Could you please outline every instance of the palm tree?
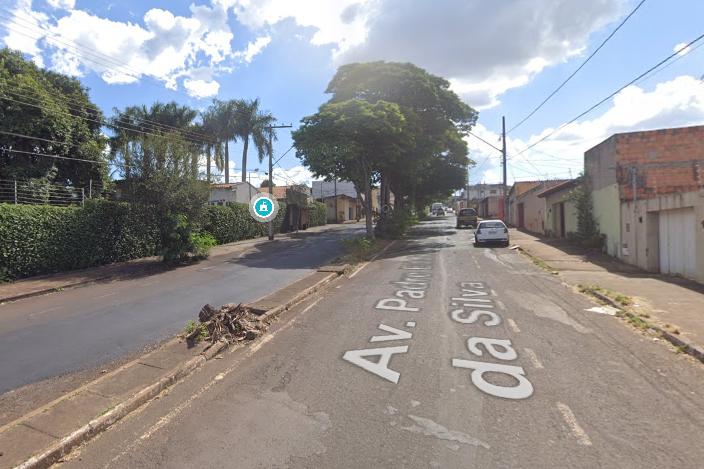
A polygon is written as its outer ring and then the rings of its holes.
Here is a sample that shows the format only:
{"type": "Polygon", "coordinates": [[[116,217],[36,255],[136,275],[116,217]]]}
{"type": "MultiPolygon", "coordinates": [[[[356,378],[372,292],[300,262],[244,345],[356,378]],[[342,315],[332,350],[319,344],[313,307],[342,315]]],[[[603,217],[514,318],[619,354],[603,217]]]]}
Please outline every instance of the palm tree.
{"type": "Polygon", "coordinates": [[[246,181],[247,157],[250,137],[257,150],[259,160],[261,163],[266,155],[270,155],[272,150],[269,144],[270,134],[273,141],[275,134],[270,127],[276,120],[269,112],[260,110],[259,105],[259,98],[252,100],[238,100],[234,101],[233,125],[234,135],[242,139],[243,143],[242,168],[242,182],[246,181]]]}
{"type": "MultiPolygon", "coordinates": [[[[225,182],[229,184],[229,140],[236,140],[236,136],[233,129],[234,115],[235,108],[234,101],[222,101],[215,99],[210,107],[202,115],[204,125],[208,130],[209,134],[214,136],[218,143],[209,146],[207,150],[208,160],[214,150],[216,167],[221,171],[224,165],[225,175],[225,182]],[[224,144],[224,162],[222,148],[224,144]]],[[[210,167],[210,161],[208,161],[208,171],[210,167]]]]}

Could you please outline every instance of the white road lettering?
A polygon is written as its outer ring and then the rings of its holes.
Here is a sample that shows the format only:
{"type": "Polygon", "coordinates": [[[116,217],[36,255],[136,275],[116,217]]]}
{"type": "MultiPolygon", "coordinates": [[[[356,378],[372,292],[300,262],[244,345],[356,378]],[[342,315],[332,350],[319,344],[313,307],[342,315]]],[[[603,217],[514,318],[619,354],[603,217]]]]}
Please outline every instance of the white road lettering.
{"type": "MultiPolygon", "coordinates": [[[[451,363],[453,368],[464,368],[473,370],[470,374],[471,382],[480,390],[493,396],[511,399],[524,399],[530,397],[534,391],[533,385],[525,376],[523,367],[495,363],[483,362],[454,358],[451,363]],[[506,386],[492,383],[483,376],[488,372],[489,376],[500,374],[512,377],[517,383],[513,386],[506,386]]],[[[489,327],[499,325],[502,321],[501,317],[493,311],[488,310],[494,308],[493,302],[501,303],[498,299],[486,298],[477,298],[477,296],[488,296],[488,291],[491,291],[493,296],[497,296],[495,292],[486,288],[482,282],[460,282],[462,297],[451,297],[451,306],[460,308],[449,311],[452,320],[461,324],[475,324],[482,317],[486,318],[482,324],[489,327]]],[[[467,341],[467,347],[468,351],[478,357],[484,357],[485,351],[494,359],[509,361],[518,359],[518,354],[510,339],[476,337],[470,337],[467,341]]],[[[509,324],[515,332],[519,332],[518,328],[513,320],[509,319],[509,324]]]]}
{"type": "Polygon", "coordinates": [[[408,346],[398,346],[396,347],[378,348],[347,351],[343,356],[343,359],[395,384],[399,382],[400,373],[389,368],[388,365],[393,355],[401,353],[406,353],[408,350],[408,346]],[[375,363],[364,357],[378,356],[379,360],[375,363]]]}
{"type": "Polygon", "coordinates": [[[452,359],[452,366],[458,368],[464,368],[473,370],[470,375],[472,383],[479,389],[488,394],[498,397],[510,399],[525,399],[532,395],[534,390],[532,385],[524,375],[524,371],[522,367],[509,365],[479,362],[461,359],[452,359]],[[504,374],[513,377],[518,383],[516,386],[510,387],[495,385],[484,379],[484,373],[495,373],[504,374]]]}
{"type": "Polygon", "coordinates": [[[399,298],[403,298],[404,296],[408,298],[415,299],[421,299],[425,297],[425,291],[421,290],[400,290],[395,293],[399,298]]]}
{"type": "Polygon", "coordinates": [[[406,300],[393,298],[386,298],[378,301],[375,307],[377,309],[390,310],[412,312],[416,312],[420,309],[416,307],[408,307],[408,303],[406,300]]]}
{"type": "Polygon", "coordinates": [[[389,335],[373,336],[370,340],[370,342],[376,342],[398,340],[404,340],[412,338],[412,333],[389,326],[384,324],[380,324],[377,329],[392,333],[389,335]]]}
{"type": "Polygon", "coordinates": [[[506,339],[497,339],[477,337],[472,337],[467,340],[467,346],[469,351],[474,354],[481,357],[483,354],[482,350],[477,346],[482,344],[488,353],[495,358],[509,361],[514,360],[518,357],[517,352],[513,348],[510,340],[506,339]],[[499,351],[496,347],[500,347],[504,351],[499,351]]]}
{"type": "Polygon", "coordinates": [[[455,321],[464,324],[471,324],[477,321],[482,316],[487,316],[491,319],[486,320],[482,323],[486,326],[495,326],[501,323],[501,319],[499,315],[491,311],[480,309],[475,309],[470,312],[468,316],[464,315],[468,312],[463,308],[451,311],[450,316],[455,321]]]}
{"type": "MultiPolygon", "coordinates": [[[[428,272],[419,272],[415,270],[427,270],[431,268],[427,258],[422,258],[423,266],[405,263],[401,266],[401,270],[414,270],[414,272],[406,272],[400,281],[394,281],[389,283],[402,287],[394,293],[394,297],[381,299],[376,302],[375,309],[387,311],[418,312],[421,308],[412,304],[414,300],[423,300],[430,281],[422,280],[431,276],[428,272]]],[[[344,352],[343,359],[392,383],[398,384],[401,373],[390,368],[389,364],[393,355],[408,352],[409,345],[394,347],[362,349],[344,352]],[[366,357],[378,357],[375,362],[366,357]]],[[[385,335],[376,335],[370,338],[370,342],[377,342],[407,340],[412,339],[413,334],[405,330],[395,328],[382,323],[377,328],[390,334],[385,335]]],[[[411,328],[417,326],[415,321],[405,321],[406,327],[411,328]]],[[[421,259],[419,255],[415,259],[421,259]]]]}

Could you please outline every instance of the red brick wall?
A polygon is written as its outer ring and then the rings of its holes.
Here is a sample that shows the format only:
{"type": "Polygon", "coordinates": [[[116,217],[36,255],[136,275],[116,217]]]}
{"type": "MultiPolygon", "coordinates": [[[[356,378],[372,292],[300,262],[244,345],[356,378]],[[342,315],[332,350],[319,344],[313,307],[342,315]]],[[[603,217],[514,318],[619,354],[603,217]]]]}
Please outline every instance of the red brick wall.
{"type": "Polygon", "coordinates": [[[632,200],[633,196],[632,168],[636,167],[637,199],[654,198],[661,195],[696,191],[704,188],[704,125],[694,127],[638,132],[616,135],[617,179],[619,183],[622,200],[632,200]]]}

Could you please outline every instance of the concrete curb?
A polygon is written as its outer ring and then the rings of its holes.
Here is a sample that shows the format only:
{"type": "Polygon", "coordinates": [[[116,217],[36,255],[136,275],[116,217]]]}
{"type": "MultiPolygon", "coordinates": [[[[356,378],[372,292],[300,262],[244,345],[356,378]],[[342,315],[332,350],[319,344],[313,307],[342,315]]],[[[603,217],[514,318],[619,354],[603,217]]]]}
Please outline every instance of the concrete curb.
{"type": "Polygon", "coordinates": [[[108,412],[96,418],[77,430],[53,444],[42,453],[34,456],[14,468],[16,469],[44,469],[59,461],[63,457],[69,454],[73,448],[89,440],[97,434],[103,431],[152,399],[165,389],[169,387],[201,366],[207,361],[228,347],[228,342],[219,342],[197,356],[190,359],[177,367],[154,383],[144,388],[129,398],[118,404],[108,412]]]}
{"type": "Polygon", "coordinates": [[[105,275],[107,276],[98,277],[93,279],[64,284],[60,286],[48,288],[20,294],[0,298],[0,304],[43,295],[58,292],[64,289],[69,289],[84,286],[113,278],[113,276],[105,275]]]}
{"type": "Polygon", "coordinates": [[[259,322],[265,322],[275,318],[318,290],[331,282],[335,279],[340,277],[341,275],[337,273],[331,273],[315,284],[305,289],[283,304],[269,310],[257,318],[259,322]]]}
{"type": "MultiPolygon", "coordinates": [[[[696,347],[673,334],[655,325],[649,324],[649,329],[655,332],[676,347],[686,353],[704,363],[704,351],[700,350],[696,347]]],[[[591,291],[587,294],[621,311],[628,317],[636,317],[631,313],[626,311],[622,305],[611,298],[597,291],[591,291]]],[[[524,253],[530,257],[539,259],[546,262],[539,257],[531,253],[520,246],[516,246],[517,251],[524,253]]]]}
{"type": "MultiPolygon", "coordinates": [[[[648,323],[648,329],[653,331],[676,347],[682,349],[682,352],[686,353],[704,363],[704,352],[671,333],[655,325],[648,323]]],[[[623,306],[609,297],[597,291],[592,291],[588,294],[611,306],[621,311],[630,318],[638,317],[637,316],[625,310],[623,306]]]]}
{"type": "MultiPolygon", "coordinates": [[[[80,428],[51,445],[41,453],[31,457],[19,465],[14,469],[46,469],[67,455],[77,446],[88,441],[97,434],[105,430],[132,412],[151,400],[164,390],[194,371],[226,349],[230,344],[225,341],[220,341],[206,349],[196,356],[179,365],[163,376],[156,382],[147,386],[121,402],[105,413],[95,418],[80,428]]],[[[257,319],[262,322],[271,320],[325,286],[349,271],[349,265],[338,272],[331,272],[318,282],[295,295],[283,304],[269,310],[257,319]]],[[[80,391],[76,390],[57,399],[51,403],[24,416],[32,415],[80,391]]],[[[105,376],[84,385],[89,386],[108,377],[105,376]]],[[[392,242],[376,255],[375,258],[391,246],[392,242]]]]}

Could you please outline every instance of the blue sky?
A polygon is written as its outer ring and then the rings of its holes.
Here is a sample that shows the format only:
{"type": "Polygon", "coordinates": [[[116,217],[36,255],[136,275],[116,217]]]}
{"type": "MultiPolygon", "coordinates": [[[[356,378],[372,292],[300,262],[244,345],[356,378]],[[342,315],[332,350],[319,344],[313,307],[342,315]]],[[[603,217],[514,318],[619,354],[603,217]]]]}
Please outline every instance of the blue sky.
{"type": "MultiPolygon", "coordinates": [[[[353,61],[386,59],[412,62],[450,80],[455,91],[481,114],[475,133],[498,147],[502,114],[510,129],[580,64],[639,2],[627,0],[505,0],[497,3],[478,0],[201,0],[194,2],[158,1],[101,2],[82,0],[10,0],[0,5],[0,40],[48,68],[78,76],[108,116],[114,107],[174,100],[203,110],[215,96],[220,99],[260,97],[262,104],[282,122],[295,125],[327,99],[323,90],[339,65],[353,61]]],[[[540,111],[509,135],[509,180],[577,176],[584,151],[615,132],[704,123],[704,47],[695,48],[655,75],[639,83],[534,148],[518,155],[526,146],[595,103],[673,52],[676,45],[688,42],[704,33],[704,3],[699,0],[647,0],[596,56],[540,111]]],[[[470,156],[480,164],[470,172],[471,182],[498,182],[501,171],[498,152],[469,136],[470,156]]],[[[282,160],[278,180],[308,182],[311,176],[290,151],[282,160]]],[[[279,157],[292,145],[288,131],[281,132],[274,153],[279,157]]],[[[240,168],[241,144],[231,145],[233,174],[240,168]]],[[[254,154],[249,154],[249,170],[260,166],[254,154]]]]}

